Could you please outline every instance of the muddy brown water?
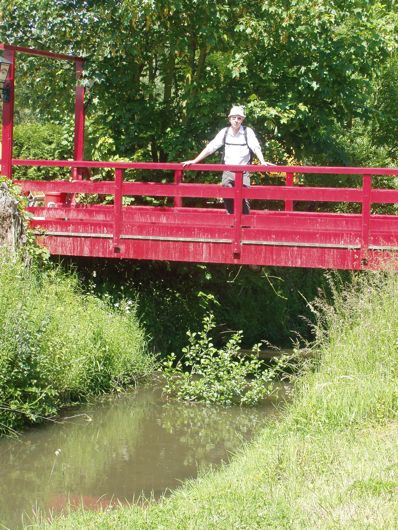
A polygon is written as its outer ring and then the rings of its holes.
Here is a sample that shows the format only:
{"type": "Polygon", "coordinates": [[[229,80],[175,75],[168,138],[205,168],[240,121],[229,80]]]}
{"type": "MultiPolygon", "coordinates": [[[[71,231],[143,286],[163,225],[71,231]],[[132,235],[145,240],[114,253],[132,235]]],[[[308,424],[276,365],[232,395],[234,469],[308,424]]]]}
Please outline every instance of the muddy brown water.
{"type": "Polygon", "coordinates": [[[37,512],[46,518],[66,510],[68,506],[75,507],[83,505],[86,509],[99,509],[113,505],[137,502],[144,496],[156,499],[180,486],[184,480],[195,478],[199,471],[225,463],[264,425],[266,418],[276,413],[276,397],[255,408],[224,408],[190,404],[165,402],[158,388],[142,388],[136,391],[115,397],[103,399],[93,404],[65,411],[57,423],[51,423],[29,430],[18,439],[0,439],[1,480],[0,485],[0,528],[17,529],[29,524],[37,512]]]}

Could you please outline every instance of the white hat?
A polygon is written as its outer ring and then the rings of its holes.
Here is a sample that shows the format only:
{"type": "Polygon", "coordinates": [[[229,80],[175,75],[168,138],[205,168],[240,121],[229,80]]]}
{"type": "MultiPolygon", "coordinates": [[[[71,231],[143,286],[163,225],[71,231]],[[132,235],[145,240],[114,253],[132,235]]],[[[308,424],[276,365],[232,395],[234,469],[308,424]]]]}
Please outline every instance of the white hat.
{"type": "Polygon", "coordinates": [[[245,118],[245,112],[243,107],[241,106],[233,106],[230,111],[228,117],[233,116],[240,116],[244,118],[245,118]]]}

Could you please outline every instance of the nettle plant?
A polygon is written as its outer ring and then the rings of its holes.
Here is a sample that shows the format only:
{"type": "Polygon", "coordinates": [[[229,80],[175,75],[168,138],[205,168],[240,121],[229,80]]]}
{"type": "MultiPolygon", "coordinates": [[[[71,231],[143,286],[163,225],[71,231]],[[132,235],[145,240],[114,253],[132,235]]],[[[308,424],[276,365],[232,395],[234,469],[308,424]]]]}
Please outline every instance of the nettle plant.
{"type": "Polygon", "coordinates": [[[198,332],[187,331],[188,345],[182,349],[183,358],[177,361],[175,353],[168,356],[162,367],[166,380],[164,391],[167,396],[186,401],[197,401],[214,404],[253,406],[275,391],[275,381],[283,372],[287,364],[287,357],[282,355],[270,367],[258,358],[261,343],[252,347],[252,356],[241,354],[242,331],[238,331],[232,334],[225,346],[218,348],[214,346],[210,334],[216,326],[214,315],[210,313],[203,318],[203,329],[198,332]]]}

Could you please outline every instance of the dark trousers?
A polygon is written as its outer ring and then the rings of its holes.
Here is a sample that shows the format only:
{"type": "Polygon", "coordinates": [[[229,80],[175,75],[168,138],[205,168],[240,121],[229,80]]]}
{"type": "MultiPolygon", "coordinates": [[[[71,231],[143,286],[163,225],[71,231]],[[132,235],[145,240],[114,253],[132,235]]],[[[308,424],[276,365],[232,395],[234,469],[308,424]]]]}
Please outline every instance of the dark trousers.
{"type": "MultiPolygon", "coordinates": [[[[222,187],[234,187],[235,183],[235,173],[230,171],[224,171],[222,175],[222,187]]],[[[234,214],[234,199],[224,198],[224,205],[226,209],[229,214],[234,214]]],[[[248,199],[243,199],[242,204],[242,208],[243,214],[250,214],[250,204],[248,199]]],[[[243,187],[250,187],[250,178],[247,172],[243,174],[243,187]]]]}

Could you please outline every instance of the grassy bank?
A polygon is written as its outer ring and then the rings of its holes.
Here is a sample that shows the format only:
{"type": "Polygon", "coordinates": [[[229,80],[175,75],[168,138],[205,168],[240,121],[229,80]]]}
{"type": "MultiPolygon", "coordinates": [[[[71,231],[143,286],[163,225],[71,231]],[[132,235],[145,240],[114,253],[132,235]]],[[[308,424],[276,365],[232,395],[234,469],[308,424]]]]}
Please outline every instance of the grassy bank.
{"type": "Polygon", "coordinates": [[[296,381],[294,402],[287,407],[282,422],[269,424],[255,443],[249,446],[228,466],[216,473],[211,473],[184,486],[171,497],[158,504],[148,504],[145,508],[136,506],[101,513],[79,512],[53,522],[50,528],[75,529],[233,529],[287,529],[328,528],[332,529],[395,528],[398,520],[398,439],[397,407],[398,359],[398,279],[397,275],[365,274],[358,277],[349,291],[335,294],[334,307],[319,308],[314,353],[318,351],[314,365],[296,381]]]}
{"type": "Polygon", "coordinates": [[[70,274],[65,274],[54,268],[44,272],[31,267],[27,268],[18,261],[14,262],[4,254],[0,259],[0,434],[7,434],[29,423],[36,423],[49,416],[56,414],[60,407],[68,403],[82,401],[93,395],[125,387],[152,370],[154,364],[146,352],[145,336],[135,315],[135,308],[128,304],[117,308],[93,296],[82,293],[75,277],[70,274]]]}

